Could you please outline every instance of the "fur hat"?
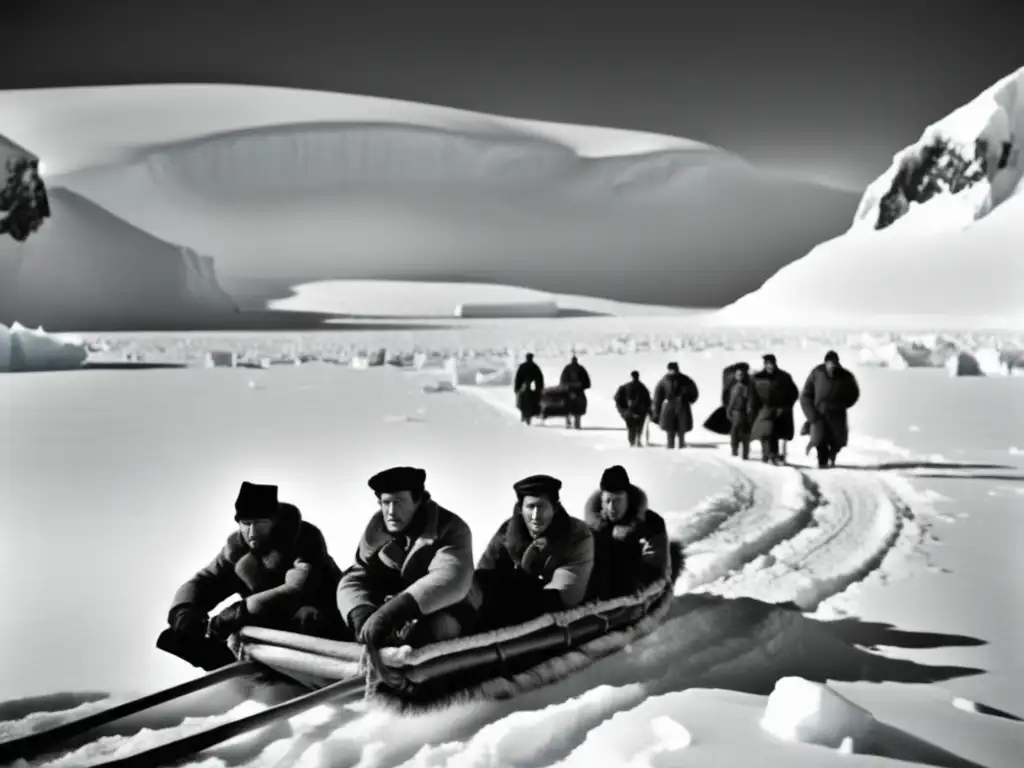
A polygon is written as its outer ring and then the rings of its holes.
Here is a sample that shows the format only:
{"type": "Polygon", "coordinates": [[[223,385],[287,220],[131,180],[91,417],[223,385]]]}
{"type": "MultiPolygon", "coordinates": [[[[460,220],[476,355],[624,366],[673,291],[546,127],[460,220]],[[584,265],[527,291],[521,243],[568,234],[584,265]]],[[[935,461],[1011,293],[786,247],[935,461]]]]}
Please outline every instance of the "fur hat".
{"type": "Polygon", "coordinates": [[[824,358],[824,363],[832,362],[838,365],[840,361],[838,353],[833,350],[829,350],[826,354],[824,358]]]}
{"type": "Polygon", "coordinates": [[[544,496],[555,502],[559,500],[559,494],[562,484],[560,480],[548,475],[538,474],[524,478],[513,485],[513,489],[519,499],[528,496],[544,496]]]}
{"type": "Polygon", "coordinates": [[[628,490],[631,484],[627,471],[620,465],[615,465],[606,469],[602,474],[599,486],[600,490],[615,493],[619,493],[628,490]]]}
{"type": "Polygon", "coordinates": [[[368,482],[369,486],[378,496],[385,493],[397,493],[402,491],[421,492],[425,489],[426,472],[422,469],[408,466],[397,466],[379,472],[371,477],[368,482]]]}
{"type": "Polygon", "coordinates": [[[235,503],[235,520],[275,519],[281,515],[281,506],[278,499],[278,485],[255,484],[246,481],[242,483],[235,503]]]}
{"type": "Polygon", "coordinates": [[[762,356],[762,359],[765,364],[770,363],[774,365],[777,364],[776,356],[771,353],[767,353],[762,356]]]}

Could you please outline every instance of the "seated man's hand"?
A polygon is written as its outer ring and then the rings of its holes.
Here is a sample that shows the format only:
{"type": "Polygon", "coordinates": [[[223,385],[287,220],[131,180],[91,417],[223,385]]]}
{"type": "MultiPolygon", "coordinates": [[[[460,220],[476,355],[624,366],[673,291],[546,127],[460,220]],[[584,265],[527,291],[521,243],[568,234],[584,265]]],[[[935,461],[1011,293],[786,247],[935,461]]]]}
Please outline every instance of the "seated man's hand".
{"type": "Polygon", "coordinates": [[[168,623],[171,629],[177,634],[185,636],[205,636],[207,630],[208,618],[207,613],[199,609],[194,604],[185,604],[177,606],[169,612],[168,623]]]}
{"type": "Polygon", "coordinates": [[[359,641],[372,648],[382,647],[391,637],[399,632],[409,622],[421,617],[421,613],[418,605],[412,596],[403,592],[389,600],[365,620],[359,635],[359,641]]]}
{"type": "Polygon", "coordinates": [[[246,601],[242,599],[230,605],[210,620],[209,629],[210,636],[217,640],[224,641],[232,634],[242,628],[249,618],[246,601]]]}

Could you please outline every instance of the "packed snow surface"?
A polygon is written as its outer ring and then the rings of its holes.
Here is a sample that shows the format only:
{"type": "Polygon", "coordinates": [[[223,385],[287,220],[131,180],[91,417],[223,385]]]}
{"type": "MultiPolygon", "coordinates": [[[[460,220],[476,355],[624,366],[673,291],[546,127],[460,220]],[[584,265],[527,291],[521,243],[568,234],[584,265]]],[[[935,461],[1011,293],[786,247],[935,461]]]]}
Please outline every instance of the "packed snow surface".
{"type": "Polygon", "coordinates": [[[299,282],[338,279],[460,280],[520,286],[553,293],[580,294],[636,303],[717,307],[758,286],[777,269],[843,229],[857,205],[853,194],[760,170],[726,150],[684,139],[613,129],[543,123],[369,97],[288,89],[227,85],[143,85],[10,91],[0,93],[6,135],[25,143],[45,161],[49,183],[64,186],[158,238],[213,256],[221,277],[276,280],[282,289],[299,282]]]}
{"type": "MultiPolygon", "coordinates": [[[[398,460],[425,466],[434,496],[466,517],[477,541],[484,541],[512,507],[510,484],[521,475],[544,470],[565,480],[565,504],[576,515],[606,465],[623,462],[686,551],[687,564],[669,617],[650,637],[562,682],[519,698],[402,719],[355,704],[336,711],[323,707],[212,750],[193,764],[206,766],[550,766],[773,765],[802,768],[849,765],[851,751],[862,765],[1017,766],[1022,724],[953,701],[983,701],[1024,715],[1012,620],[1002,608],[1020,597],[1005,577],[1017,559],[1020,517],[996,506],[1005,480],[965,480],[978,457],[1015,461],[1007,448],[1022,425],[1011,416],[1020,380],[1009,378],[950,379],[942,369],[924,370],[931,401],[911,397],[923,387],[905,372],[857,368],[865,394],[853,421],[853,442],[835,471],[810,470],[799,440],[788,446],[793,467],[770,468],[730,458],[720,439],[697,430],[687,451],[666,451],[656,429],[651,450],[629,449],[608,398],[633,367],[652,386],[668,359],[677,359],[702,389],[697,423],[717,404],[721,367],[740,358],[755,363],[767,340],[749,346],[581,356],[594,381],[591,409],[580,432],[518,425],[507,388],[468,386],[460,393],[427,387],[448,375],[423,352],[418,366],[369,365],[361,370],[323,364],[247,369],[67,373],[0,379],[11,408],[11,441],[0,444],[13,516],[2,556],[23,574],[0,585],[0,655],[20,662],[0,671],[0,688],[16,696],[59,690],[143,691],[189,678],[194,672],[150,647],[165,618],[165,597],[218,547],[231,526],[230,503],[240,479],[275,482],[322,529],[339,560],[355,548],[360,510],[373,510],[364,477],[398,460]],[[917,486],[928,473],[938,473],[981,525],[952,512],[941,496],[917,486]],[[73,651],[57,627],[69,614],[81,617],[73,651]],[[865,619],[895,593],[893,625],[865,619]],[[933,561],[932,546],[949,528],[942,568],[933,561]],[[766,719],[801,739],[790,742],[765,730],[766,719]],[[872,435],[901,434],[909,449],[872,435]],[[988,642],[953,637],[957,627],[988,642]],[[963,588],[971,580],[991,601],[963,588]],[[773,605],[791,601],[814,614],[773,605]]],[[[142,717],[47,765],[76,766],[132,752],[259,709],[251,688],[228,685],[224,691],[142,717]]],[[[281,337],[210,335],[125,337],[128,343],[151,353],[174,346],[303,346],[302,354],[346,343],[384,350],[374,360],[400,356],[426,334],[371,338],[352,334],[281,337]]],[[[71,694],[0,706],[0,734],[12,737],[111,705],[109,699],[71,694]]],[[[770,345],[799,382],[824,349],[770,345]]],[[[549,379],[567,359],[562,354],[537,357],[549,379]]]]}
{"type": "Polygon", "coordinates": [[[718,315],[718,321],[744,325],[837,325],[912,326],[921,324],[1001,328],[1024,328],[1024,260],[1020,257],[1024,235],[1024,152],[1024,67],[994,84],[979,96],[927,128],[919,141],[896,154],[892,166],[866,189],[849,231],[814,248],[808,255],[780,269],[757,290],[732,303],[718,315]]]}

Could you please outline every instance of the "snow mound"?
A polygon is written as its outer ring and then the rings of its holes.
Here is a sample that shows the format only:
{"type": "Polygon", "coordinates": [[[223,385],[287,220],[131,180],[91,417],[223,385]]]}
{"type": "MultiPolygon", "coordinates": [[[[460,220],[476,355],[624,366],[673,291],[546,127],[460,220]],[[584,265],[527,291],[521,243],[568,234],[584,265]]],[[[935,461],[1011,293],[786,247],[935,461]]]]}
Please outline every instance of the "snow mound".
{"type": "Polygon", "coordinates": [[[723,323],[746,325],[916,326],[920,324],[980,328],[1024,328],[1024,260],[1020,256],[1020,244],[1024,238],[1024,197],[1021,193],[1024,164],[1019,147],[1024,139],[1024,67],[989,88],[977,98],[926,129],[918,143],[899,152],[889,170],[867,188],[849,231],[814,248],[807,256],[782,268],[757,290],[732,303],[716,316],[723,323]]]}
{"type": "Polygon", "coordinates": [[[781,266],[846,226],[857,205],[853,194],[759,170],[726,150],[683,139],[601,128],[547,124],[375,98],[277,88],[218,85],[162,85],[8,91],[0,95],[0,104],[10,136],[29,140],[60,183],[159,238],[215,255],[220,275],[295,282],[340,279],[462,280],[523,286],[552,293],[584,294],[627,302],[717,307],[756,287],[781,266]],[[701,279],[677,281],[680,268],[701,279]]]}
{"type": "Polygon", "coordinates": [[[0,319],[18,318],[25,323],[71,329],[184,326],[202,318],[236,312],[234,302],[219,286],[211,258],[157,239],[67,189],[55,188],[49,192],[52,217],[46,226],[24,244],[0,239],[0,272],[3,284],[14,287],[0,295],[0,319]]]}
{"type": "Polygon", "coordinates": [[[47,333],[42,327],[31,329],[16,322],[9,327],[0,322],[0,372],[19,372],[69,370],[79,368],[87,358],[88,352],[85,342],[74,337],[47,333]]]}
{"type": "Polygon", "coordinates": [[[762,725],[767,732],[783,740],[810,743],[837,748],[849,738],[856,744],[865,741],[874,728],[876,721],[870,712],[854,704],[825,685],[814,683],[798,677],[784,677],[778,681],[766,705],[762,725]]]}
{"type": "Polygon", "coordinates": [[[830,747],[843,754],[869,754],[920,764],[953,768],[978,768],[973,763],[921,738],[877,720],[869,711],[855,704],[825,684],[813,682],[797,677],[784,677],[778,681],[767,702],[761,724],[764,730],[780,740],[830,747]]]}

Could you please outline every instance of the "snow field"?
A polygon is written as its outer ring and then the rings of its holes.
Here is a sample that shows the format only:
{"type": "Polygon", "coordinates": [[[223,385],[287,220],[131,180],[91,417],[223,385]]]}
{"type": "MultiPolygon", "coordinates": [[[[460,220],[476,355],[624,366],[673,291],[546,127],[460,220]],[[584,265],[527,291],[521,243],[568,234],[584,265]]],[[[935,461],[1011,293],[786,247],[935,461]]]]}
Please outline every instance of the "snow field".
{"type": "MultiPolygon", "coordinates": [[[[121,440],[130,437],[135,414],[150,413],[147,431],[163,430],[171,444],[160,450],[138,444],[143,460],[179,454],[194,440],[201,440],[208,456],[243,451],[229,466],[274,469],[312,520],[322,525],[341,561],[354,544],[352,518],[324,517],[319,499],[358,515],[367,504],[361,493],[339,490],[351,472],[353,486],[388,452],[373,446],[381,441],[432,468],[441,450],[456,455],[430,475],[439,497],[467,516],[478,540],[483,540],[510,507],[506,486],[512,475],[538,468],[566,479],[570,509],[576,511],[605,465],[623,462],[690,554],[699,592],[678,596],[679,605],[654,634],[562,683],[515,699],[400,720],[353,705],[335,714],[326,709],[291,720],[291,734],[262,732],[212,752],[195,765],[296,766],[515,766],[580,765],[601,755],[603,765],[646,766],[686,759],[702,764],[829,766],[846,756],[817,747],[781,743],[760,730],[764,699],[722,690],[679,690],[692,687],[729,688],[766,695],[779,677],[796,671],[845,679],[900,679],[917,668],[895,660],[881,660],[832,636],[827,627],[793,612],[738,598],[815,601],[842,592],[858,573],[871,566],[895,529],[899,547],[915,545],[893,521],[909,506],[909,520],[929,510],[902,488],[890,497],[874,472],[770,467],[734,460],[697,430],[688,450],[628,449],[623,434],[603,429],[615,424],[605,401],[630,367],[638,367],[650,385],[667,355],[581,357],[594,379],[592,410],[581,433],[564,432],[556,422],[528,429],[474,401],[510,402],[511,388],[469,390],[478,397],[422,394],[420,383],[437,375],[424,372],[306,366],[254,371],[225,370],[119,373],[156,390],[134,406],[120,398],[121,440]],[[283,445],[303,434],[308,449],[290,460],[252,444],[259,431],[245,419],[275,413],[283,445]],[[149,410],[190,392],[211,402],[201,416],[149,410]],[[471,455],[501,456],[502,461],[471,464],[476,481],[472,495],[451,475],[471,455]],[[353,436],[369,434],[374,441],[356,441],[369,458],[339,450],[353,436]],[[365,393],[387,406],[367,412],[365,393]],[[226,427],[243,432],[225,443],[226,427]],[[175,428],[161,427],[159,419],[173,419],[175,428]],[[581,450],[565,452],[572,439],[581,450]],[[339,484],[338,462],[347,468],[339,484]]],[[[113,754],[127,754],[176,735],[180,717],[155,721],[149,732],[111,736],[86,746],[59,765],[78,765],[113,754]]],[[[930,735],[936,742],[975,754],[1000,750],[1004,766],[1013,733],[984,720],[963,737],[965,725],[930,735]]],[[[716,398],[719,371],[737,352],[679,354],[681,364],[701,385],[698,424],[716,398]]],[[[189,548],[176,548],[177,565],[157,564],[168,585],[178,579],[185,559],[206,558],[195,545],[199,537],[214,547],[223,535],[223,523],[216,516],[189,532],[189,548]]],[[[99,371],[52,375],[93,382],[89,399],[125,383],[99,371]]],[[[55,490],[14,486],[15,499],[34,508],[56,501],[55,490]]],[[[799,379],[819,350],[785,351],[786,366],[799,379]]],[[[5,724],[4,731],[39,728],[39,717],[5,724]]],[[[50,376],[41,397],[53,401],[62,385],[50,376]]],[[[861,758],[865,765],[899,766],[885,758],[861,758]]],[[[50,461],[72,460],[74,441],[50,461]]],[[[547,376],[558,375],[554,360],[541,359],[547,376]]],[[[893,549],[875,574],[899,562],[893,549]]],[[[22,399],[29,390],[9,385],[8,396],[22,399]]],[[[887,450],[876,440],[866,455],[873,458],[887,450]]],[[[220,491],[209,497],[209,507],[223,506],[220,491]]],[[[84,428],[89,414],[68,409],[84,428]]],[[[47,434],[68,434],[55,421],[47,434]]],[[[175,465],[174,476],[190,471],[187,463],[175,465]]],[[[171,508],[157,507],[150,512],[166,516],[171,508]]],[[[44,429],[40,412],[30,422],[44,429]]],[[[118,642],[137,645],[137,635],[118,642]]],[[[125,593],[118,603],[135,602],[125,593]]]]}

